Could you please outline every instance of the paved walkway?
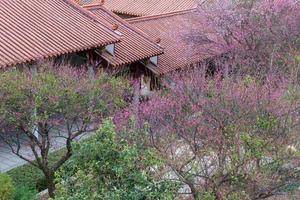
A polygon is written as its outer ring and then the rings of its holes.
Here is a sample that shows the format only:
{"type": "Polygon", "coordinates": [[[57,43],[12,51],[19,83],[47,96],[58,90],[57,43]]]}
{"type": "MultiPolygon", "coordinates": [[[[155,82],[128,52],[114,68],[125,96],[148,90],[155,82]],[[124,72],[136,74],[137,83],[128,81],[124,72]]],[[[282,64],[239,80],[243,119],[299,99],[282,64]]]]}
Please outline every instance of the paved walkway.
{"type": "Polygon", "coordinates": [[[9,147],[3,144],[0,144],[0,172],[5,172],[10,170],[14,168],[25,164],[27,162],[21,159],[17,156],[12,153],[9,147]]]}
{"type": "MultiPolygon", "coordinates": [[[[10,170],[19,166],[21,166],[27,163],[27,162],[20,158],[12,152],[10,147],[6,144],[5,143],[0,141],[0,172],[6,172],[10,170]]],[[[31,160],[34,160],[35,158],[31,151],[30,147],[28,145],[24,144],[23,143],[21,150],[20,149],[20,154],[31,160]]],[[[54,143],[52,145],[51,152],[56,151],[64,147],[65,145],[64,141],[60,138],[61,139],[55,139],[54,143]]]]}
{"type": "MultiPolygon", "coordinates": [[[[27,162],[20,158],[12,152],[10,147],[2,141],[0,139],[0,172],[6,172],[10,170],[23,165],[27,163],[27,162]]],[[[66,146],[65,145],[65,141],[66,140],[61,137],[57,137],[52,139],[51,149],[50,152],[53,152],[61,149],[66,146]]],[[[35,160],[35,157],[32,152],[29,146],[27,144],[26,146],[26,141],[24,140],[20,150],[21,155],[24,156],[30,160],[35,160]]],[[[83,134],[79,137],[75,139],[78,141],[89,137],[94,134],[92,133],[85,133],[87,134],[83,134]]]]}

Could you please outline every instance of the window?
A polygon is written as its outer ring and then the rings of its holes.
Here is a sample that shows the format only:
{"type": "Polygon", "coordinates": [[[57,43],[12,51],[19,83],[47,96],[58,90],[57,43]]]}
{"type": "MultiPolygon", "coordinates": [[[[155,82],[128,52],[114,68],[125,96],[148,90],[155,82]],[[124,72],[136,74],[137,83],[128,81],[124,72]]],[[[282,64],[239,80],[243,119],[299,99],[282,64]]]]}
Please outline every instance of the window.
{"type": "Polygon", "coordinates": [[[155,57],[151,57],[150,60],[151,63],[157,66],[158,64],[158,56],[153,56],[155,57]]]}
{"type": "Polygon", "coordinates": [[[110,54],[114,56],[115,54],[115,44],[109,44],[111,45],[107,45],[105,48],[106,51],[110,54]]]}

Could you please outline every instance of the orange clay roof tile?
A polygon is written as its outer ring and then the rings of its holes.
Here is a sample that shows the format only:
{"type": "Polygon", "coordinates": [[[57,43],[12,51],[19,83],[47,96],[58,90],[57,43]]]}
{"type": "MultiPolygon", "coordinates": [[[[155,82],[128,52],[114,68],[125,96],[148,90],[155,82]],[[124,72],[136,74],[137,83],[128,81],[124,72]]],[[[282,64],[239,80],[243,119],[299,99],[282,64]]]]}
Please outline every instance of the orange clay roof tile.
{"type": "Polygon", "coordinates": [[[163,53],[163,48],[158,45],[153,41],[144,33],[143,33],[132,25],[112,12],[107,9],[103,6],[94,4],[95,5],[83,6],[88,10],[96,16],[99,20],[104,21],[110,24],[114,24],[115,28],[117,28],[117,32],[121,33],[121,42],[115,45],[115,55],[113,56],[108,53],[103,53],[101,56],[111,64],[115,66],[125,65],[131,63],[135,62],[158,55],[163,53]]]}
{"type": "MultiPolygon", "coordinates": [[[[190,9],[195,8],[197,4],[196,1],[198,0],[104,0],[104,4],[107,8],[116,13],[128,15],[138,16],[142,16],[158,14],[171,12],[190,9]]],[[[74,0],[81,5],[85,5],[102,2],[101,1],[101,0],[74,0]]]]}
{"type": "Polygon", "coordinates": [[[179,69],[183,68],[192,64],[196,64],[201,62],[208,58],[221,54],[219,49],[214,41],[216,40],[216,36],[208,32],[202,35],[201,31],[206,30],[199,17],[195,9],[188,10],[157,15],[142,17],[127,19],[127,21],[149,35],[154,41],[160,38],[161,40],[161,44],[164,48],[164,54],[159,57],[158,65],[156,69],[156,73],[163,74],[179,69]]]}
{"type": "Polygon", "coordinates": [[[0,7],[0,68],[7,66],[13,65],[60,55],[94,48],[104,46],[108,44],[119,42],[119,36],[113,32],[110,28],[101,24],[102,22],[97,20],[87,11],[76,4],[71,0],[1,0],[0,7]]]}

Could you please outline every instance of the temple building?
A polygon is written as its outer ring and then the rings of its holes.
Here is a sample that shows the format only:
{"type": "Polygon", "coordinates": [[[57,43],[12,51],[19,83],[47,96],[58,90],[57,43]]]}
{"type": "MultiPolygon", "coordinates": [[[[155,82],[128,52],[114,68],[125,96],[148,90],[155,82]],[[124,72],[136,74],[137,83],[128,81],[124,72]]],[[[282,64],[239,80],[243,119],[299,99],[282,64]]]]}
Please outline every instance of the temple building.
{"type": "Polygon", "coordinates": [[[121,37],[121,42],[114,44],[110,45],[106,52],[102,52],[101,56],[103,59],[103,66],[108,66],[105,68],[115,73],[127,73],[129,79],[130,78],[139,79],[141,84],[141,91],[142,95],[147,95],[150,90],[154,89],[157,85],[158,77],[156,78],[154,69],[158,67],[158,61],[160,56],[164,53],[164,49],[160,46],[160,39],[157,38],[153,40],[146,34],[114,13],[110,11],[102,4],[91,4],[83,7],[93,14],[98,20],[104,21],[109,24],[113,24],[115,30],[121,37]]]}
{"type": "Polygon", "coordinates": [[[159,1],[149,0],[139,0],[134,2],[130,0],[36,0],[24,1],[18,0],[14,1],[4,0],[0,5],[0,70],[11,66],[19,68],[26,66],[37,66],[46,62],[57,65],[85,66],[90,68],[94,71],[101,68],[114,75],[127,73],[129,78],[140,80],[141,95],[146,95],[159,86],[159,82],[166,74],[178,70],[182,70],[188,67],[196,67],[201,63],[208,59],[221,54],[214,42],[217,38],[209,32],[205,33],[205,27],[202,23],[197,13],[194,0],[163,0],[159,1]],[[132,17],[124,19],[124,15],[129,15],[132,17]]]}
{"type": "MultiPolygon", "coordinates": [[[[110,54],[106,53],[101,56],[112,66],[130,65],[131,72],[137,73],[141,80],[141,91],[145,94],[154,89],[159,85],[159,81],[167,74],[175,71],[187,69],[189,67],[196,67],[208,61],[213,57],[220,55],[222,52],[215,42],[218,39],[216,35],[207,30],[198,13],[196,8],[191,8],[184,10],[168,12],[161,11],[161,14],[148,15],[139,17],[134,17],[123,19],[114,13],[119,13],[108,8],[106,2],[112,3],[118,0],[111,0],[109,1],[101,1],[101,3],[94,1],[90,3],[85,2],[84,8],[91,12],[103,21],[106,21],[117,26],[119,31],[123,36],[120,43],[115,44],[115,54],[110,54]],[[161,51],[160,53],[152,54],[152,48],[145,48],[145,44],[151,44],[155,43],[161,51]],[[143,56],[148,55],[153,55],[147,59],[142,60],[143,56]],[[142,55],[138,61],[136,55],[142,55]]],[[[135,9],[137,5],[132,4],[128,9],[135,9]]],[[[146,1],[151,2],[163,3],[163,1],[146,1]]],[[[177,1],[182,3],[187,1],[177,1]]]]}

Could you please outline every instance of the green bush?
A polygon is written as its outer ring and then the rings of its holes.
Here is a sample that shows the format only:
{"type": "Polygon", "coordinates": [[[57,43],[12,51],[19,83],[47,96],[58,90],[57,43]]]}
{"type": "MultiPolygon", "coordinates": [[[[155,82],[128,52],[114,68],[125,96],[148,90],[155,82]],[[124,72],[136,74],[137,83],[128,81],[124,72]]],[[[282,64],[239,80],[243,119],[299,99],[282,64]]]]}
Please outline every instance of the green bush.
{"type": "Polygon", "coordinates": [[[33,188],[29,188],[25,186],[21,187],[16,188],[14,195],[14,200],[36,200],[37,198],[37,191],[32,189],[33,188]]]}
{"type": "Polygon", "coordinates": [[[196,200],[216,200],[215,196],[210,192],[205,192],[201,195],[199,196],[201,197],[196,200]]]}
{"type": "Polygon", "coordinates": [[[32,189],[36,189],[38,180],[39,180],[43,178],[43,173],[35,167],[31,165],[27,164],[26,165],[16,168],[6,173],[10,175],[16,188],[23,187],[31,188],[32,189]]]}
{"type": "Polygon", "coordinates": [[[124,140],[117,140],[114,126],[112,120],[106,120],[102,125],[100,129],[95,136],[88,139],[74,146],[74,153],[72,157],[63,167],[57,175],[57,183],[56,200],[118,200],[122,199],[127,200],[158,200],[169,200],[173,199],[179,187],[174,182],[155,179],[149,169],[153,166],[160,166],[162,163],[155,152],[143,149],[143,145],[130,145],[124,140]]]}
{"type": "Polygon", "coordinates": [[[45,179],[44,175],[37,180],[36,181],[36,187],[35,187],[38,192],[39,190],[39,192],[44,190],[47,189],[46,177],[45,179]]]}
{"type": "Polygon", "coordinates": [[[0,174],[0,200],[12,200],[14,191],[14,189],[13,185],[12,180],[8,175],[4,174],[0,174]]]}

